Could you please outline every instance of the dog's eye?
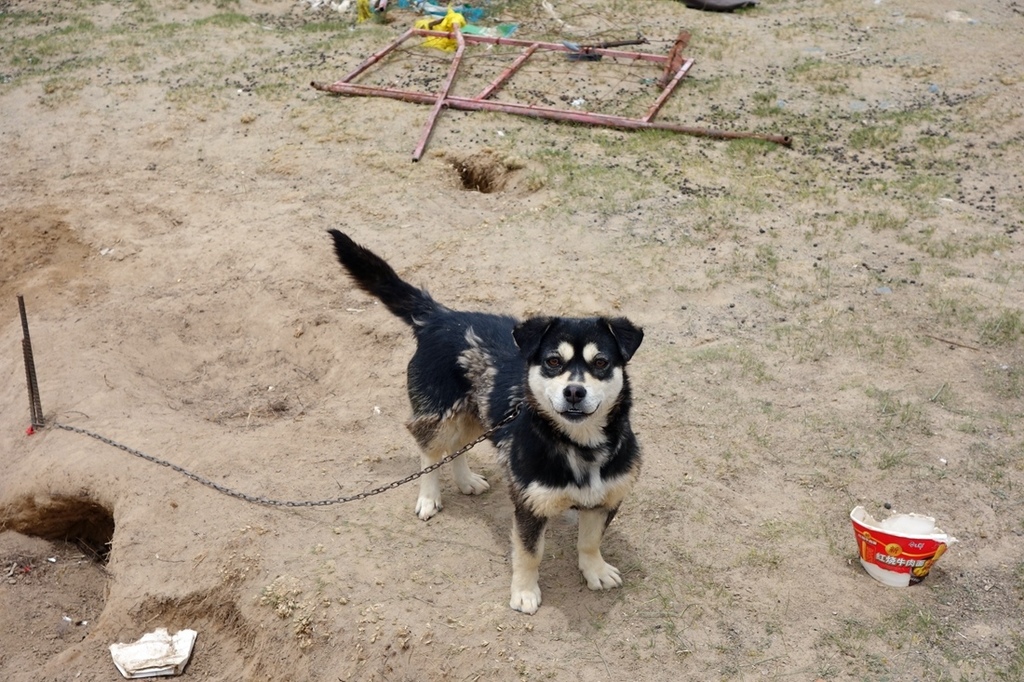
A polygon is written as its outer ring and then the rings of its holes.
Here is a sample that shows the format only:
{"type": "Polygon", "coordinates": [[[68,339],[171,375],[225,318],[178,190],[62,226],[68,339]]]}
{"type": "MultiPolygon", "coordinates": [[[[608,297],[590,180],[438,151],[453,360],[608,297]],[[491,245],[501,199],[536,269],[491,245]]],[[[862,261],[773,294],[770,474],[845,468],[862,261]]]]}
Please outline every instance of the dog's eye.
{"type": "Polygon", "coordinates": [[[603,357],[596,357],[592,363],[595,369],[602,370],[606,369],[609,365],[609,361],[603,357]]]}
{"type": "Polygon", "coordinates": [[[549,368],[554,369],[558,369],[563,365],[562,360],[560,356],[550,356],[545,359],[545,365],[549,368]]]}

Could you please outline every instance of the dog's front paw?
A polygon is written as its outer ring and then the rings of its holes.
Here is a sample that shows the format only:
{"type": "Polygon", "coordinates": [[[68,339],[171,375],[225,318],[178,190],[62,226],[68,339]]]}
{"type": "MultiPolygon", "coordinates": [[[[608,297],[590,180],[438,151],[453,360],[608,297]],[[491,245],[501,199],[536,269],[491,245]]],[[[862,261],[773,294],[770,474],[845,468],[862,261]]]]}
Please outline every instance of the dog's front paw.
{"type": "Polygon", "coordinates": [[[457,481],[457,485],[462,493],[468,495],[478,495],[490,489],[490,485],[484,477],[475,473],[469,473],[469,475],[457,481]]]}
{"type": "Polygon", "coordinates": [[[608,589],[621,586],[623,583],[619,569],[607,563],[602,559],[592,559],[588,560],[581,557],[579,566],[587,583],[588,587],[592,590],[597,590],[608,589]]]}
{"type": "Polygon", "coordinates": [[[513,588],[511,594],[510,607],[515,610],[530,615],[535,614],[541,603],[541,593],[539,585],[535,585],[531,588],[519,590],[513,588]]]}
{"type": "Polygon", "coordinates": [[[438,513],[442,508],[441,502],[439,498],[432,497],[420,496],[417,501],[415,510],[418,517],[422,520],[426,521],[438,513]]]}

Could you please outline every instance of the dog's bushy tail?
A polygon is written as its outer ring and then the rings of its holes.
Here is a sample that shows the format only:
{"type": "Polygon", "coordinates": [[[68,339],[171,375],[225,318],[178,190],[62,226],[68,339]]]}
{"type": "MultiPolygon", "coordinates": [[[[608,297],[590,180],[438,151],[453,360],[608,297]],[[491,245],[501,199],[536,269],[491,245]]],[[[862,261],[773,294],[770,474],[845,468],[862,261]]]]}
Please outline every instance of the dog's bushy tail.
{"type": "Polygon", "coordinates": [[[442,307],[426,292],[402,280],[390,265],[377,255],[353,241],[350,237],[337,230],[328,230],[333,239],[338,260],[348,272],[357,285],[366,292],[376,297],[394,314],[411,326],[415,326],[417,320],[421,321],[442,307]]]}

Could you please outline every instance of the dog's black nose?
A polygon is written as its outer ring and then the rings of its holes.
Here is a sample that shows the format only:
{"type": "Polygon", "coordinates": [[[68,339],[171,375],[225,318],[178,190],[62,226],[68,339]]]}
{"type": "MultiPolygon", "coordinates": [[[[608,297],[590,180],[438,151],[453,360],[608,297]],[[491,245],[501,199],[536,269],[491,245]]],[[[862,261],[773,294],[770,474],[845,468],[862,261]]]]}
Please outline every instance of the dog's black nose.
{"type": "Polygon", "coordinates": [[[563,395],[570,404],[575,405],[582,401],[586,396],[586,389],[584,386],[575,384],[568,384],[563,390],[563,395]]]}

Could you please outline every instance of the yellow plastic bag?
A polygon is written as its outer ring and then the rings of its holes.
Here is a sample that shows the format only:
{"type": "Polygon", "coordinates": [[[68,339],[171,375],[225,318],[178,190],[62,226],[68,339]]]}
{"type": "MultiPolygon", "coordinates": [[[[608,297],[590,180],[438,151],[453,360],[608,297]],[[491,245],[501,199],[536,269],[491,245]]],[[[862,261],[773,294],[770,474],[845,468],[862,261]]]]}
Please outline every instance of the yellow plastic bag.
{"type": "Polygon", "coordinates": [[[388,5],[387,0],[357,0],[357,23],[362,23],[372,18],[379,23],[386,23],[385,13],[388,5]]]}
{"type": "MultiPolygon", "coordinates": [[[[450,5],[445,17],[439,21],[429,17],[419,19],[415,23],[415,28],[447,32],[453,32],[455,26],[462,27],[467,25],[467,21],[463,15],[454,11],[450,5]]],[[[455,39],[436,37],[427,37],[422,45],[452,52],[457,49],[457,43],[455,39]]]]}
{"type": "Polygon", "coordinates": [[[361,23],[372,18],[372,12],[369,0],[357,0],[357,22],[361,23]]]}

